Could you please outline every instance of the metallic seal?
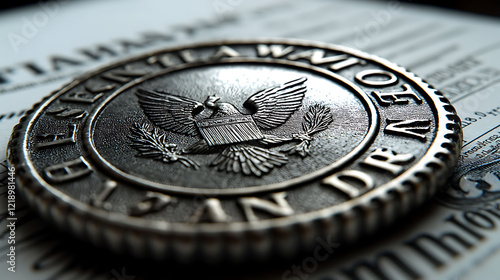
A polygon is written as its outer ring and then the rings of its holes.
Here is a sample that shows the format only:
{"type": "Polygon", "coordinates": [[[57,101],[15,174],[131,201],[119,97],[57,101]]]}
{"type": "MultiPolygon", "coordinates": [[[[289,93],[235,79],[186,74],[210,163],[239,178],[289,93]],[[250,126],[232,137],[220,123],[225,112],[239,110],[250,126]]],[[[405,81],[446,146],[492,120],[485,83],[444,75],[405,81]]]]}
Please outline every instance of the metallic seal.
{"type": "Polygon", "coordinates": [[[292,40],[260,40],[256,41],[226,41],[186,46],[149,53],[88,73],[55,92],[29,111],[14,130],[9,146],[9,162],[17,169],[19,186],[33,207],[60,227],[96,244],[107,246],[118,252],[130,252],[137,256],[186,260],[200,259],[209,261],[259,259],[275,255],[289,256],[313,246],[318,236],[327,236],[329,242],[350,242],[391,222],[432,196],[444,182],[456,164],[462,137],[458,118],[448,100],[413,74],[383,59],[341,46],[292,40]]]}

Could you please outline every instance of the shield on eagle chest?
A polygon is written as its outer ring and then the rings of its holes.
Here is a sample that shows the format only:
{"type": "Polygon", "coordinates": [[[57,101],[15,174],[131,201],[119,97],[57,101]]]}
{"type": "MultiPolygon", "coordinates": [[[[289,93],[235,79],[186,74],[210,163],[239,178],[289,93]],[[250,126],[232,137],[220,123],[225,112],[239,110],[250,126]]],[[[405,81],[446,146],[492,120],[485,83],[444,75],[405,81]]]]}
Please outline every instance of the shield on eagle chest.
{"type": "Polygon", "coordinates": [[[263,135],[253,119],[251,115],[239,115],[235,116],[228,116],[205,119],[196,121],[196,124],[202,136],[209,146],[224,145],[245,142],[255,140],[263,139],[263,135]]]}

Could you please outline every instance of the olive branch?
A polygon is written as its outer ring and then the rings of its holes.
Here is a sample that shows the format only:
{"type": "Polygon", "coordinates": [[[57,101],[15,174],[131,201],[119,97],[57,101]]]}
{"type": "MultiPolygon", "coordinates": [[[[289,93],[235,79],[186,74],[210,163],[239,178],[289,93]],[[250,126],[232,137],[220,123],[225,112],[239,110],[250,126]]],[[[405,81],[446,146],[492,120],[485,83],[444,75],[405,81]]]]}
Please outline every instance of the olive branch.
{"type": "Polygon", "coordinates": [[[178,161],[187,167],[197,169],[201,166],[196,162],[182,155],[182,150],[178,148],[176,144],[171,143],[167,143],[166,134],[156,127],[152,127],[148,124],[140,124],[136,123],[131,129],[131,134],[129,137],[133,143],[130,145],[138,151],[137,156],[150,158],[167,163],[178,161]]]}
{"type": "Polygon", "coordinates": [[[320,132],[328,128],[332,121],[333,121],[333,117],[329,108],[328,108],[323,105],[317,104],[310,107],[304,118],[302,125],[303,133],[295,134],[293,136],[293,140],[297,140],[301,141],[300,143],[291,148],[283,151],[291,154],[299,154],[302,158],[306,157],[309,153],[309,149],[313,134],[320,132]]]}

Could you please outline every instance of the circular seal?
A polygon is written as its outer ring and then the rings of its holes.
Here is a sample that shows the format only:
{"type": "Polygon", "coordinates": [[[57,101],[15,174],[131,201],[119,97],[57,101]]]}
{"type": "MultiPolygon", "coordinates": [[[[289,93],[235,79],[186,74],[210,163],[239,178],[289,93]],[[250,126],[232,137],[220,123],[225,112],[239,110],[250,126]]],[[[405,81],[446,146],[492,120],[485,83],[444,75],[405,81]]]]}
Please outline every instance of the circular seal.
{"type": "Polygon", "coordinates": [[[314,245],[318,236],[327,237],[329,242],[350,242],[383,226],[431,197],[444,182],[456,163],[461,142],[459,120],[448,100],[413,74],[383,59],[341,46],[293,40],[259,40],[255,41],[227,41],[186,46],[149,53],[88,73],[55,92],[29,111],[14,130],[9,146],[9,161],[17,170],[19,187],[38,211],[61,227],[97,244],[103,244],[119,252],[127,251],[139,256],[187,260],[258,259],[276,254],[290,256],[314,245]]]}

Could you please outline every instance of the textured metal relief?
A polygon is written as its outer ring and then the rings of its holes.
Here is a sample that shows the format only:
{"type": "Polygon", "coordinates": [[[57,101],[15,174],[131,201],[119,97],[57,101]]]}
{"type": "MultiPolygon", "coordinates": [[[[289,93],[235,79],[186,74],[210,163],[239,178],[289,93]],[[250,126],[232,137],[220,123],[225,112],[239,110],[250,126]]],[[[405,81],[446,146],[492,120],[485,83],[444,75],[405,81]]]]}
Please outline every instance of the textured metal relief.
{"type": "Polygon", "coordinates": [[[302,100],[307,91],[305,83],[307,79],[303,77],[272,88],[265,89],[256,93],[249,97],[244,106],[255,112],[249,115],[243,114],[234,105],[221,101],[217,96],[208,96],[204,103],[191,99],[157,91],[139,90],[137,94],[139,101],[144,112],[153,125],[136,123],[131,129],[131,145],[138,150],[138,156],[152,158],[166,163],[179,162],[187,167],[196,168],[200,166],[197,162],[188,158],[188,154],[218,154],[210,164],[221,171],[240,173],[247,175],[261,176],[270,172],[274,168],[286,164],[288,160],[287,154],[296,154],[306,158],[314,134],[326,129],[333,119],[330,109],[318,104],[310,107],[304,118],[302,125],[303,132],[286,137],[282,137],[271,134],[273,129],[285,123],[290,117],[302,104],[302,100]],[[162,130],[183,134],[201,139],[189,147],[179,148],[177,143],[169,143],[166,133],[162,130]],[[277,146],[289,142],[299,142],[296,146],[280,152],[273,152],[265,147],[270,146],[277,146]],[[211,113],[208,118],[199,118],[199,113],[209,109],[211,113]]]}
{"type": "MultiPolygon", "coordinates": [[[[137,256],[154,256],[158,259],[226,261],[294,255],[310,248],[319,235],[343,246],[386,225],[423,202],[439,189],[456,164],[461,144],[460,121],[446,98],[410,72],[383,59],[344,47],[320,43],[286,40],[217,42],[160,50],[114,64],[81,76],[35,106],[16,127],[9,145],[9,164],[16,168],[18,187],[32,205],[48,219],[92,242],[119,251],[128,251],[137,256]]],[[[460,178],[461,193],[455,192],[450,203],[466,203],[496,197],[493,187],[499,174],[473,170],[460,178]],[[462,193],[469,195],[465,202],[462,193]]]]}

